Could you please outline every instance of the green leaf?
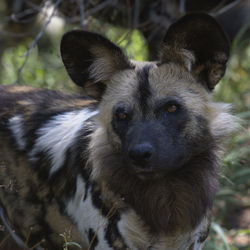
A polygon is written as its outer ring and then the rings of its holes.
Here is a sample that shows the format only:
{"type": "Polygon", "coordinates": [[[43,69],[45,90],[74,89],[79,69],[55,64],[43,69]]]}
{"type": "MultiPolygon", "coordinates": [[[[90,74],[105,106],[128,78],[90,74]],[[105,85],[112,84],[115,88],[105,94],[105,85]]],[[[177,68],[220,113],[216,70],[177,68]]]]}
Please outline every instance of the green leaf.
{"type": "Polygon", "coordinates": [[[66,244],[65,242],[66,246],[75,246],[81,249],[83,248],[77,243],[75,242],[66,242],[66,244]]]}
{"type": "Polygon", "coordinates": [[[211,228],[217,233],[223,242],[226,250],[230,250],[230,246],[227,242],[227,240],[223,230],[221,226],[218,224],[214,222],[211,223],[211,228]]]}

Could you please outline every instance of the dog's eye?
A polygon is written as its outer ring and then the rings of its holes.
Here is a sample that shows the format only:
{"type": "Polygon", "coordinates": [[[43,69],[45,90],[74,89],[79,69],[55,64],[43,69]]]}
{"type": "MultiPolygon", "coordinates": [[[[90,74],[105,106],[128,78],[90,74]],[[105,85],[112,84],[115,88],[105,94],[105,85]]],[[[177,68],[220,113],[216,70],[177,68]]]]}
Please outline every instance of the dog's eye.
{"type": "Polygon", "coordinates": [[[128,115],[124,110],[123,112],[119,112],[117,115],[118,119],[121,120],[127,120],[128,116],[128,115]]]}
{"type": "Polygon", "coordinates": [[[171,104],[173,105],[169,105],[167,108],[167,112],[169,113],[173,113],[176,112],[178,108],[177,105],[171,104]]]}
{"type": "Polygon", "coordinates": [[[158,101],[156,104],[155,113],[158,115],[168,116],[168,114],[178,113],[182,110],[182,106],[180,102],[178,100],[172,99],[173,100],[169,100],[165,101],[166,100],[158,101]]]}
{"type": "Polygon", "coordinates": [[[128,120],[129,115],[128,114],[127,110],[124,108],[118,108],[115,113],[116,117],[118,121],[124,121],[128,120]]]}

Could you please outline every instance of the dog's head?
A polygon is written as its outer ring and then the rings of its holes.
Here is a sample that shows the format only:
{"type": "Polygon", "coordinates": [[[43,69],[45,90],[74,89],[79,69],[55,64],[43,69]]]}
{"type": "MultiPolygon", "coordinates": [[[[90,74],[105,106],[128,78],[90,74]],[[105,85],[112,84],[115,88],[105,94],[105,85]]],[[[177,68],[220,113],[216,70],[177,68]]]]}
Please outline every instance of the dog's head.
{"type": "Polygon", "coordinates": [[[70,32],[64,35],[61,45],[61,55],[68,74],[75,83],[83,87],[88,95],[99,101],[99,111],[98,119],[100,126],[96,135],[96,143],[105,150],[108,156],[111,152],[119,154],[125,164],[132,173],[146,175],[154,173],[174,171],[183,167],[196,156],[206,151],[231,130],[230,123],[231,116],[227,112],[225,106],[213,103],[211,99],[211,92],[225,73],[226,65],[229,55],[229,45],[228,40],[221,28],[213,18],[205,14],[191,14],[182,18],[170,27],[159,50],[160,58],[159,62],[138,62],[130,61],[124,54],[121,49],[107,39],[97,34],[78,30],[70,32]]]}

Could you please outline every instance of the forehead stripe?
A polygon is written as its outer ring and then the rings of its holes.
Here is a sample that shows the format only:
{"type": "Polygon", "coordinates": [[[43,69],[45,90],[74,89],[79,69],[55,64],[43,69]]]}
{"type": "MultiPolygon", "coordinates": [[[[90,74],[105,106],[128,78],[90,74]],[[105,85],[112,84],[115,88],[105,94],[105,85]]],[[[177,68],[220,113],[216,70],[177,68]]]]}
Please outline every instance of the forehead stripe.
{"type": "Polygon", "coordinates": [[[137,71],[138,85],[137,94],[138,94],[137,96],[141,110],[142,110],[143,114],[147,114],[146,113],[148,109],[148,100],[151,95],[150,85],[148,80],[148,76],[149,70],[152,66],[151,65],[147,65],[137,71]]]}

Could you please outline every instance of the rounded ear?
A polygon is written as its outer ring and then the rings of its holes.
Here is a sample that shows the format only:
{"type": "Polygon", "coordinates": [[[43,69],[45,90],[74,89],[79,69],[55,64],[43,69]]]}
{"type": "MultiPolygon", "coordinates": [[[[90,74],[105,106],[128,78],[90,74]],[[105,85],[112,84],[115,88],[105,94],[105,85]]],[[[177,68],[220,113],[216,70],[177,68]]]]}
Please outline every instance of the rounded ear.
{"type": "Polygon", "coordinates": [[[230,47],[229,40],[220,26],[215,20],[215,19],[208,15],[203,13],[194,13],[185,16],[172,25],[170,27],[165,36],[163,44],[163,49],[161,57],[162,61],[174,61],[183,65],[200,81],[204,83],[209,90],[212,90],[223,76],[225,72],[226,66],[230,51],[230,47]]]}
{"type": "Polygon", "coordinates": [[[106,87],[106,85],[112,76],[118,71],[132,67],[129,61],[123,53],[121,49],[104,37],[98,34],[80,30],[75,30],[67,33],[62,37],[60,49],[62,60],[67,71],[72,80],[78,85],[84,88],[88,95],[96,99],[100,99],[106,87]]]}

